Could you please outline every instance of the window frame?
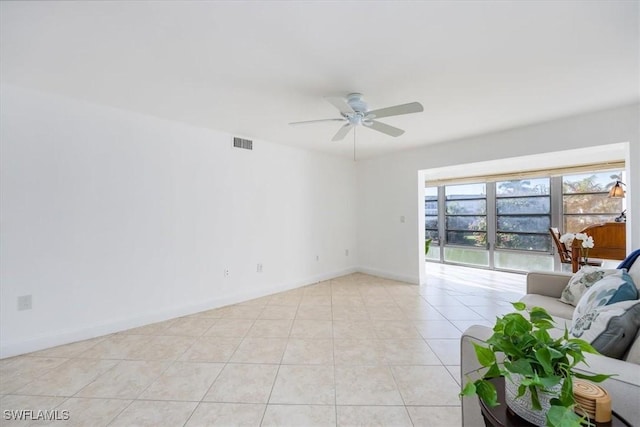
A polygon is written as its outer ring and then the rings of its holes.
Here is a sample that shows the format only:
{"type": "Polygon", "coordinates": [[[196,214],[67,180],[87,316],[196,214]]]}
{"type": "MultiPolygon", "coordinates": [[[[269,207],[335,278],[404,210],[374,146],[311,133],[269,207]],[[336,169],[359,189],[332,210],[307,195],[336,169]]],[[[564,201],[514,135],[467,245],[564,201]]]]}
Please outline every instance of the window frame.
{"type": "Polygon", "coordinates": [[[446,193],[446,185],[442,187],[442,196],[444,200],[444,219],[442,228],[443,234],[443,247],[448,247],[472,249],[486,250],[490,247],[488,228],[489,228],[488,201],[487,189],[488,187],[487,183],[470,183],[468,184],[458,184],[455,186],[466,185],[474,185],[483,184],[485,193],[484,197],[472,195],[471,197],[457,198],[449,198],[446,193]],[[447,213],[447,202],[454,202],[457,201],[484,201],[484,214],[473,213],[463,214],[460,213],[452,214],[447,213]],[[448,219],[451,217],[485,217],[485,230],[453,229],[449,228],[448,219]],[[455,243],[451,243],[449,240],[449,232],[458,232],[479,233],[484,234],[485,241],[485,245],[467,245],[455,243]]]}
{"type": "MultiPolygon", "coordinates": [[[[625,208],[625,204],[624,199],[621,199],[621,205],[619,211],[611,213],[607,212],[597,212],[593,211],[577,213],[567,213],[565,210],[565,198],[573,196],[601,196],[608,197],[609,188],[605,187],[603,191],[572,192],[568,193],[564,192],[565,181],[565,177],[590,174],[594,175],[598,174],[619,173],[622,180],[626,171],[618,169],[604,169],[590,172],[575,174],[564,174],[560,177],[560,212],[561,212],[559,229],[562,233],[573,232],[579,232],[579,229],[570,230],[567,224],[567,219],[572,217],[577,218],[610,217],[610,221],[613,222],[625,208]]],[[[593,222],[585,221],[590,224],[602,223],[602,221],[593,222]]]]}
{"type": "MultiPolygon", "coordinates": [[[[512,269],[501,262],[498,268],[496,260],[504,254],[522,254],[540,258],[533,263],[544,265],[544,269],[551,267],[551,271],[562,271],[562,265],[555,254],[556,250],[547,231],[531,232],[518,232],[498,231],[498,218],[507,216],[549,217],[550,227],[556,227],[565,232],[565,218],[572,216],[610,216],[610,221],[619,216],[619,212],[611,213],[606,212],[569,214],[564,211],[565,196],[594,194],[603,195],[608,193],[610,184],[604,184],[605,180],[601,178],[599,182],[600,188],[604,187],[607,191],[564,193],[564,177],[575,175],[590,175],[602,173],[618,174],[623,182],[626,176],[623,162],[560,168],[545,171],[537,171],[529,176],[526,171],[518,173],[469,178],[466,182],[464,178],[448,180],[427,181],[425,187],[437,188],[437,207],[438,241],[434,240],[431,244],[439,246],[439,260],[433,257],[427,261],[449,264],[463,265],[479,268],[506,271],[523,272],[517,261],[512,269]],[[548,197],[550,207],[548,213],[501,214],[497,213],[499,199],[510,198],[534,198],[548,197]],[[518,196],[509,194],[497,196],[497,182],[540,179],[548,179],[549,190],[547,194],[518,196]],[[549,250],[512,248],[497,246],[498,233],[510,233],[522,235],[530,235],[549,236],[549,250]],[[486,225],[485,230],[448,229],[447,218],[455,217],[474,216],[485,217],[486,225]],[[447,202],[462,201],[485,200],[485,214],[469,213],[447,214],[447,202]],[[466,261],[454,260],[447,260],[445,256],[447,248],[471,251],[487,251],[489,264],[477,264],[472,261],[473,257],[466,261]],[[484,234],[486,244],[475,246],[449,242],[448,231],[457,231],[484,234]],[[476,184],[484,185],[484,197],[471,195],[449,199],[446,194],[446,187],[451,186],[458,186],[476,184]],[[551,264],[546,264],[545,258],[551,264]]],[[[620,212],[626,208],[625,200],[621,198],[622,202],[620,212]]],[[[427,229],[425,223],[425,230],[435,231],[434,227],[427,229]]]]}
{"type": "Polygon", "coordinates": [[[495,196],[493,202],[493,206],[495,213],[494,250],[498,251],[502,251],[543,254],[546,253],[551,253],[553,247],[548,229],[543,231],[536,232],[524,231],[501,231],[499,227],[499,219],[503,217],[543,217],[548,218],[549,227],[553,227],[553,209],[552,186],[553,182],[552,177],[537,177],[534,179],[544,179],[548,180],[548,192],[545,194],[513,195],[509,194],[501,195],[497,192],[498,183],[512,181],[523,181],[535,178],[523,178],[518,180],[498,181],[493,182],[495,196]],[[500,214],[498,211],[498,201],[502,199],[535,199],[548,199],[549,203],[549,208],[547,213],[520,213],[500,214]],[[498,245],[499,239],[499,234],[511,234],[527,236],[541,236],[546,237],[547,244],[545,249],[529,249],[504,247],[498,245]]]}

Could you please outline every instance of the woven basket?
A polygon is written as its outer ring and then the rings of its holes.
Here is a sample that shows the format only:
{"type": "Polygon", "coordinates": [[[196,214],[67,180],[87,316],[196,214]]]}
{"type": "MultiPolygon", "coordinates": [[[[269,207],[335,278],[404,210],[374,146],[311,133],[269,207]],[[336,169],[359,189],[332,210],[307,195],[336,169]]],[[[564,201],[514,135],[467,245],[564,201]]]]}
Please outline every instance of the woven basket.
{"type": "Polygon", "coordinates": [[[527,388],[524,395],[518,398],[518,389],[523,378],[520,374],[511,374],[511,380],[505,377],[505,400],[507,405],[512,411],[525,420],[537,426],[546,426],[546,415],[550,408],[550,400],[559,396],[563,382],[561,382],[546,392],[539,390],[538,395],[542,410],[537,410],[532,407],[532,404],[530,392],[527,388]]]}

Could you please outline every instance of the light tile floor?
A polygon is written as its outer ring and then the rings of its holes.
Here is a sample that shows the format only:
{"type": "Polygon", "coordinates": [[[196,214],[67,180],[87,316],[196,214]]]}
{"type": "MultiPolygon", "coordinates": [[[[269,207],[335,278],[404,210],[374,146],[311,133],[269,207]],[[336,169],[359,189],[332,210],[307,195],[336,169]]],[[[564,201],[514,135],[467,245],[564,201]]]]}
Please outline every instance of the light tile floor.
{"type": "Polygon", "coordinates": [[[5,410],[57,410],[60,417],[68,410],[69,420],[50,423],[67,426],[314,426],[384,425],[395,426],[459,426],[459,337],[472,324],[491,324],[495,316],[510,311],[510,302],[523,296],[526,276],[427,263],[427,285],[417,286],[362,274],[354,274],[286,292],[106,336],[0,361],[0,406],[2,414],[1,426],[49,425],[43,421],[31,422],[6,420],[5,410]]]}

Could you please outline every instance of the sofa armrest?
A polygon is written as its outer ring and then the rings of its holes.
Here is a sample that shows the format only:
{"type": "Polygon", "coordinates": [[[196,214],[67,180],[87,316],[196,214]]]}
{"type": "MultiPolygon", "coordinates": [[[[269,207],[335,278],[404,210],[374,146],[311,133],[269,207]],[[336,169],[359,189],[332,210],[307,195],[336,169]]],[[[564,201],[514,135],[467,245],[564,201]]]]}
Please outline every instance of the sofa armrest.
{"type": "MultiPolygon", "coordinates": [[[[463,334],[461,338],[461,365],[460,369],[461,379],[461,385],[463,388],[467,380],[467,374],[473,379],[479,378],[475,373],[481,366],[477,360],[473,344],[474,342],[480,344],[487,340],[493,333],[492,329],[485,326],[475,325],[468,328],[463,334]]],[[[481,412],[478,396],[467,396],[463,397],[461,402],[462,408],[462,427],[484,427],[485,425],[481,412]]]]}
{"type": "Polygon", "coordinates": [[[526,286],[527,294],[537,294],[557,298],[561,296],[563,290],[566,286],[573,274],[567,273],[546,272],[538,271],[532,271],[527,274],[526,281],[526,286]]]}
{"type": "MultiPolygon", "coordinates": [[[[613,410],[633,425],[640,425],[640,405],[638,405],[637,398],[640,394],[640,371],[638,365],[600,355],[586,354],[587,365],[582,363],[576,367],[576,371],[587,374],[615,374],[617,375],[601,383],[611,396],[613,410]]],[[[473,373],[482,366],[477,362],[473,343],[482,343],[492,335],[492,329],[486,326],[474,325],[467,329],[461,337],[461,383],[463,387],[467,379],[466,376],[470,374],[471,378],[476,379],[478,375],[473,373]]],[[[482,416],[477,396],[471,396],[462,398],[462,418],[464,427],[481,427],[485,425],[482,416]]]]}
{"type": "Polygon", "coordinates": [[[640,366],[632,363],[600,355],[588,354],[584,358],[588,366],[582,363],[575,367],[574,371],[587,374],[614,374],[616,375],[598,384],[608,392],[611,397],[612,405],[612,409],[621,416],[633,426],[640,426],[640,407],[638,399],[640,395],[640,366]]]}

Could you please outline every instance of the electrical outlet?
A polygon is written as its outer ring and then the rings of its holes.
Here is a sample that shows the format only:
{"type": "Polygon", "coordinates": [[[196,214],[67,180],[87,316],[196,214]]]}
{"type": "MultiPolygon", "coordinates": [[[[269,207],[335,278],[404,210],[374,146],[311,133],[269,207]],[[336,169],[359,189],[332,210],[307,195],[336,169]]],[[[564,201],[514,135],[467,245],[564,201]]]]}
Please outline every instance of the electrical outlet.
{"type": "Polygon", "coordinates": [[[32,295],[26,295],[22,296],[17,297],[17,307],[18,311],[31,310],[32,308],[32,295]]]}
{"type": "Polygon", "coordinates": [[[257,270],[255,270],[259,273],[261,273],[263,271],[263,267],[262,264],[258,263],[257,266],[257,270]]]}
{"type": "Polygon", "coordinates": [[[349,249],[345,249],[345,256],[349,256],[349,249]]]}
{"type": "Polygon", "coordinates": [[[320,259],[319,255],[316,255],[316,261],[319,261],[320,259]]]}
{"type": "Polygon", "coordinates": [[[400,218],[400,222],[403,223],[405,223],[405,216],[401,216],[400,218]]]}
{"type": "Polygon", "coordinates": [[[225,269],[224,272],[224,277],[229,277],[230,273],[229,269],[225,269]]]}

